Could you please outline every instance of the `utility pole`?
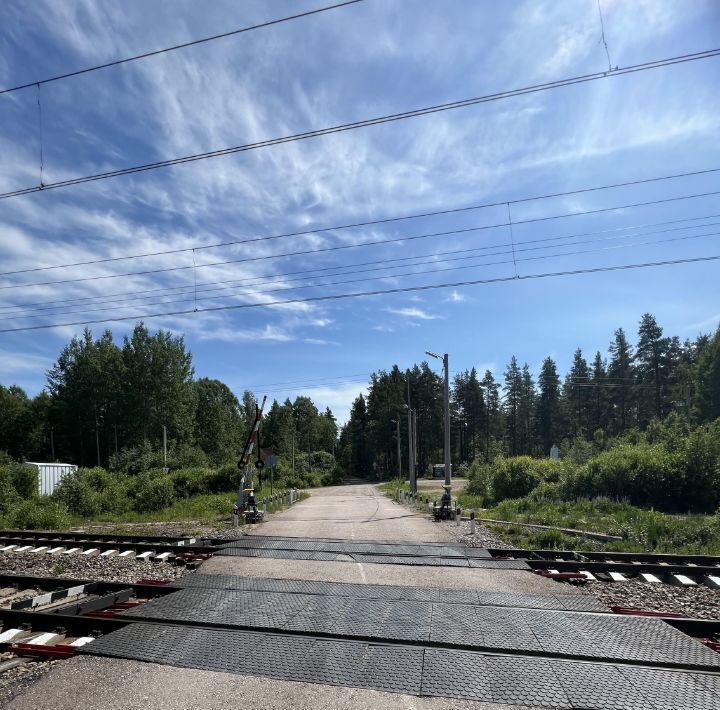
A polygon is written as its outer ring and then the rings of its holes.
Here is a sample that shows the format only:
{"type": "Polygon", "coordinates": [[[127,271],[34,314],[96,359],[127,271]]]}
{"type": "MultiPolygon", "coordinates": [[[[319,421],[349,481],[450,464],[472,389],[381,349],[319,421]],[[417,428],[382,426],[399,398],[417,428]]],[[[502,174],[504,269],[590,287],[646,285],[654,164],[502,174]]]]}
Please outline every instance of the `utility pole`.
{"type": "Polygon", "coordinates": [[[451,486],[450,433],[450,419],[449,396],[449,358],[447,353],[442,356],[426,350],[426,354],[443,362],[444,374],[444,462],[445,484],[448,488],[451,486]]]}
{"type": "Polygon", "coordinates": [[[408,449],[408,463],[409,475],[408,475],[411,493],[415,493],[416,482],[415,481],[414,441],[413,432],[413,410],[407,405],[405,405],[407,410],[408,449]]]}
{"type": "Polygon", "coordinates": [[[164,465],[164,472],[166,473],[168,472],[167,461],[167,430],[165,425],[163,425],[163,443],[164,465]]]}
{"type": "Polygon", "coordinates": [[[413,409],[412,412],[412,438],[413,460],[413,493],[417,493],[417,481],[418,459],[417,430],[417,410],[413,409]]]}
{"type": "Polygon", "coordinates": [[[392,423],[396,424],[397,450],[397,464],[398,478],[402,480],[402,469],[401,448],[400,425],[399,415],[397,420],[391,420],[392,423]]]}
{"type": "Polygon", "coordinates": [[[98,424],[97,411],[97,405],[95,402],[94,406],[95,410],[95,428],[96,448],[97,466],[100,467],[101,465],[100,453],[99,436],[98,424]]]}

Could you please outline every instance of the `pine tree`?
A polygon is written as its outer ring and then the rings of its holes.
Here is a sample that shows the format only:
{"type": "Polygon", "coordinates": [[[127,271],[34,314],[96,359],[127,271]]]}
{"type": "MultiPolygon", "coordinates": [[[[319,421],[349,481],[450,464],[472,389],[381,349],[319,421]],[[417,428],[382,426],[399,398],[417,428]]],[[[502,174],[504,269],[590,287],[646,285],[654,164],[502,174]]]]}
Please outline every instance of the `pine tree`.
{"type": "Polygon", "coordinates": [[[561,439],[561,404],[560,381],[555,362],[548,356],[543,362],[539,379],[539,394],[536,412],[536,429],[542,448],[543,455],[549,456],[550,450],[554,444],[558,444],[561,439]]]}
{"type": "Polygon", "coordinates": [[[652,314],[647,313],[642,316],[638,333],[638,342],[635,355],[638,382],[637,386],[638,394],[638,423],[644,427],[652,417],[662,417],[670,410],[668,392],[669,376],[669,352],[670,340],[663,337],[663,331],[652,314]]]}
{"type": "Polygon", "coordinates": [[[516,357],[513,355],[510,363],[505,371],[504,394],[505,401],[504,406],[506,426],[506,435],[510,456],[516,456],[520,453],[519,440],[519,410],[522,397],[522,373],[518,365],[516,357]]]}
{"type": "Polygon", "coordinates": [[[693,413],[696,420],[701,423],[708,422],[720,417],[720,326],[714,336],[702,350],[699,356],[695,370],[695,391],[693,407],[693,413]]]}
{"type": "Polygon", "coordinates": [[[591,390],[590,371],[587,363],[579,347],[574,354],[572,366],[565,383],[566,397],[570,430],[573,437],[585,436],[588,430],[591,396],[591,390]]]}
{"type": "Polygon", "coordinates": [[[490,370],[486,370],[481,382],[481,386],[485,407],[484,434],[484,455],[486,463],[491,460],[491,453],[494,447],[494,443],[502,438],[502,434],[503,426],[499,392],[500,386],[495,380],[490,370]]]}
{"type": "Polygon", "coordinates": [[[521,393],[520,400],[518,404],[518,419],[520,452],[523,454],[532,454],[535,447],[534,428],[534,414],[536,399],[536,394],[534,382],[527,363],[525,363],[522,370],[521,379],[521,393]]]}
{"type": "Polygon", "coordinates": [[[618,328],[614,334],[614,339],[609,348],[611,358],[608,368],[609,396],[611,411],[612,428],[615,434],[622,434],[627,430],[630,409],[633,402],[633,382],[635,375],[633,363],[633,351],[622,328],[618,328]]]}
{"type": "Polygon", "coordinates": [[[592,368],[591,380],[592,386],[591,390],[592,402],[590,419],[589,432],[594,435],[596,431],[600,430],[605,434],[608,424],[608,391],[607,372],[606,365],[599,351],[595,355],[592,368]]]}

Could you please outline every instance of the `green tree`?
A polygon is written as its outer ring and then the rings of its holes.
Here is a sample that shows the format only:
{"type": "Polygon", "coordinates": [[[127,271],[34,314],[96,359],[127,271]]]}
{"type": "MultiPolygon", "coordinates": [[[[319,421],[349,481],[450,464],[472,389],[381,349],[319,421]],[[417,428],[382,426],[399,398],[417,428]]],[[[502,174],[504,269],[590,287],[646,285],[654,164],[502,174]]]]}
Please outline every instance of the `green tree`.
{"type": "Polygon", "coordinates": [[[695,391],[693,406],[694,417],[700,422],[709,422],[720,417],[720,326],[714,336],[702,350],[697,362],[694,381],[695,391]]]}
{"type": "Polygon", "coordinates": [[[553,445],[559,443],[562,437],[562,423],[561,404],[560,381],[555,362],[548,356],[543,362],[539,379],[539,394],[537,404],[536,424],[538,436],[541,442],[543,456],[548,456],[553,445]]]}
{"type": "Polygon", "coordinates": [[[565,398],[568,416],[568,421],[572,437],[587,436],[590,416],[590,405],[592,397],[591,389],[590,370],[580,348],[574,352],[573,363],[565,383],[565,398]]]}
{"type": "Polygon", "coordinates": [[[242,426],[239,401],[227,385],[218,380],[202,378],[192,383],[195,390],[194,440],[208,456],[211,462],[217,465],[229,461],[236,460],[244,443],[241,439],[242,426]]]}
{"type": "Polygon", "coordinates": [[[186,350],[183,336],[173,336],[169,331],[159,330],[152,336],[143,323],[138,323],[130,337],[125,337],[122,352],[125,376],[123,429],[128,433],[133,441],[160,441],[164,424],[167,428],[169,437],[179,441],[188,441],[192,438],[194,405],[192,354],[186,350]]]}
{"type": "Polygon", "coordinates": [[[484,453],[486,462],[492,461],[492,453],[497,443],[502,440],[503,424],[503,413],[500,404],[500,396],[499,394],[500,386],[495,380],[490,370],[486,370],[482,380],[481,385],[485,406],[486,415],[484,425],[484,453]]]}
{"type": "Polygon", "coordinates": [[[517,456],[520,452],[520,437],[519,410],[523,392],[523,384],[522,373],[518,365],[516,357],[513,355],[510,363],[506,369],[504,387],[505,407],[506,437],[509,451],[511,456],[517,456]]]}
{"type": "Polygon", "coordinates": [[[618,328],[614,334],[614,339],[609,348],[611,357],[608,369],[610,415],[613,430],[615,434],[622,434],[627,430],[629,414],[633,399],[632,394],[634,389],[633,384],[635,373],[633,362],[633,351],[622,328],[618,328]]]}
{"type": "Polygon", "coordinates": [[[661,418],[667,414],[670,408],[668,393],[670,355],[669,351],[670,339],[663,337],[663,331],[652,314],[647,313],[642,316],[638,333],[638,341],[635,356],[638,384],[638,423],[643,427],[655,416],[661,418]]]}

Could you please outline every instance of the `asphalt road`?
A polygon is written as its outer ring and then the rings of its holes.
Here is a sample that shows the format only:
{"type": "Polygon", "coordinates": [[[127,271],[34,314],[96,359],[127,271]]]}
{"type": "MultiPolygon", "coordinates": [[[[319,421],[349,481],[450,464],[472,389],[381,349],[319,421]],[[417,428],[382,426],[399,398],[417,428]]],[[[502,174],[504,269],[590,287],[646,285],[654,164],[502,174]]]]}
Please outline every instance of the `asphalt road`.
{"type": "MultiPolygon", "coordinates": [[[[239,708],[317,709],[322,708],[354,709],[405,708],[428,710],[512,708],[522,710],[521,706],[501,706],[462,701],[425,698],[360,689],[282,681],[106,658],[77,657],[55,665],[50,672],[7,706],[9,710],[76,710],[81,707],[102,710],[212,710],[239,708]]],[[[265,523],[252,529],[251,534],[424,542],[456,541],[449,532],[449,523],[432,523],[426,515],[412,512],[382,496],[370,484],[315,490],[310,498],[281,513],[271,516],[265,523]]],[[[562,589],[559,585],[526,572],[452,568],[429,568],[391,565],[232,557],[215,557],[202,566],[200,574],[229,574],[330,581],[466,588],[558,594],[562,589]]],[[[238,653],[252,653],[252,649],[239,648],[238,653]]]]}

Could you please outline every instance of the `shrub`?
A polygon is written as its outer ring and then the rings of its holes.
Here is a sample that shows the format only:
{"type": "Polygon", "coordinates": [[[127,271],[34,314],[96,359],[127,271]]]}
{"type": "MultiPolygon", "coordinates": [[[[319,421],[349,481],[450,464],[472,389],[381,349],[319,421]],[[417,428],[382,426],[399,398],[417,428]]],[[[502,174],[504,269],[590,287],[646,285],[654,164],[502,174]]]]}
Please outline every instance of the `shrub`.
{"type": "Polygon", "coordinates": [[[496,460],[493,464],[484,464],[472,462],[468,494],[482,496],[485,500],[498,502],[506,499],[521,498],[529,494],[544,482],[553,483],[559,481],[570,467],[570,464],[548,459],[534,459],[528,456],[516,457],[496,460]]]}
{"type": "Polygon", "coordinates": [[[209,490],[214,493],[229,492],[234,491],[240,486],[241,472],[236,463],[228,463],[221,466],[215,470],[209,483],[209,490]]]}
{"type": "Polygon", "coordinates": [[[643,444],[633,445],[623,444],[600,454],[589,462],[579,473],[565,481],[567,498],[605,496],[619,500],[626,499],[635,505],[659,507],[666,510],[673,510],[678,508],[682,498],[682,475],[679,469],[677,456],[669,453],[663,446],[643,444]]]}
{"type": "Polygon", "coordinates": [[[170,475],[175,496],[188,498],[193,496],[210,492],[214,478],[214,472],[206,468],[191,468],[173,471],[170,475]]]}
{"type": "Polygon", "coordinates": [[[63,504],[71,514],[83,517],[95,517],[101,510],[99,495],[90,482],[89,478],[83,469],[79,469],[66,475],[58,485],[53,495],[56,501],[63,504]]]}
{"type": "Polygon", "coordinates": [[[155,512],[171,505],[173,498],[173,483],[169,476],[161,474],[163,472],[151,471],[139,476],[134,487],[134,509],[138,512],[155,512]]]}
{"type": "Polygon", "coordinates": [[[12,471],[9,465],[0,465],[0,514],[6,513],[16,505],[20,498],[13,484],[13,476],[12,471]]]}
{"type": "Polygon", "coordinates": [[[13,527],[20,529],[54,529],[67,527],[69,523],[68,511],[63,504],[49,497],[35,497],[34,499],[21,501],[15,508],[9,518],[13,527]]]}
{"type": "Polygon", "coordinates": [[[39,490],[39,483],[38,472],[35,467],[23,465],[17,465],[11,468],[12,474],[12,483],[14,488],[20,497],[27,499],[38,496],[39,490]]]}
{"type": "MultiPolygon", "coordinates": [[[[114,472],[135,475],[155,469],[162,469],[164,465],[164,457],[162,447],[158,445],[154,446],[147,441],[135,447],[128,447],[110,457],[108,468],[114,472]]],[[[186,445],[178,445],[171,443],[168,448],[167,463],[168,468],[172,470],[208,467],[209,463],[206,454],[199,448],[186,445]]]]}

